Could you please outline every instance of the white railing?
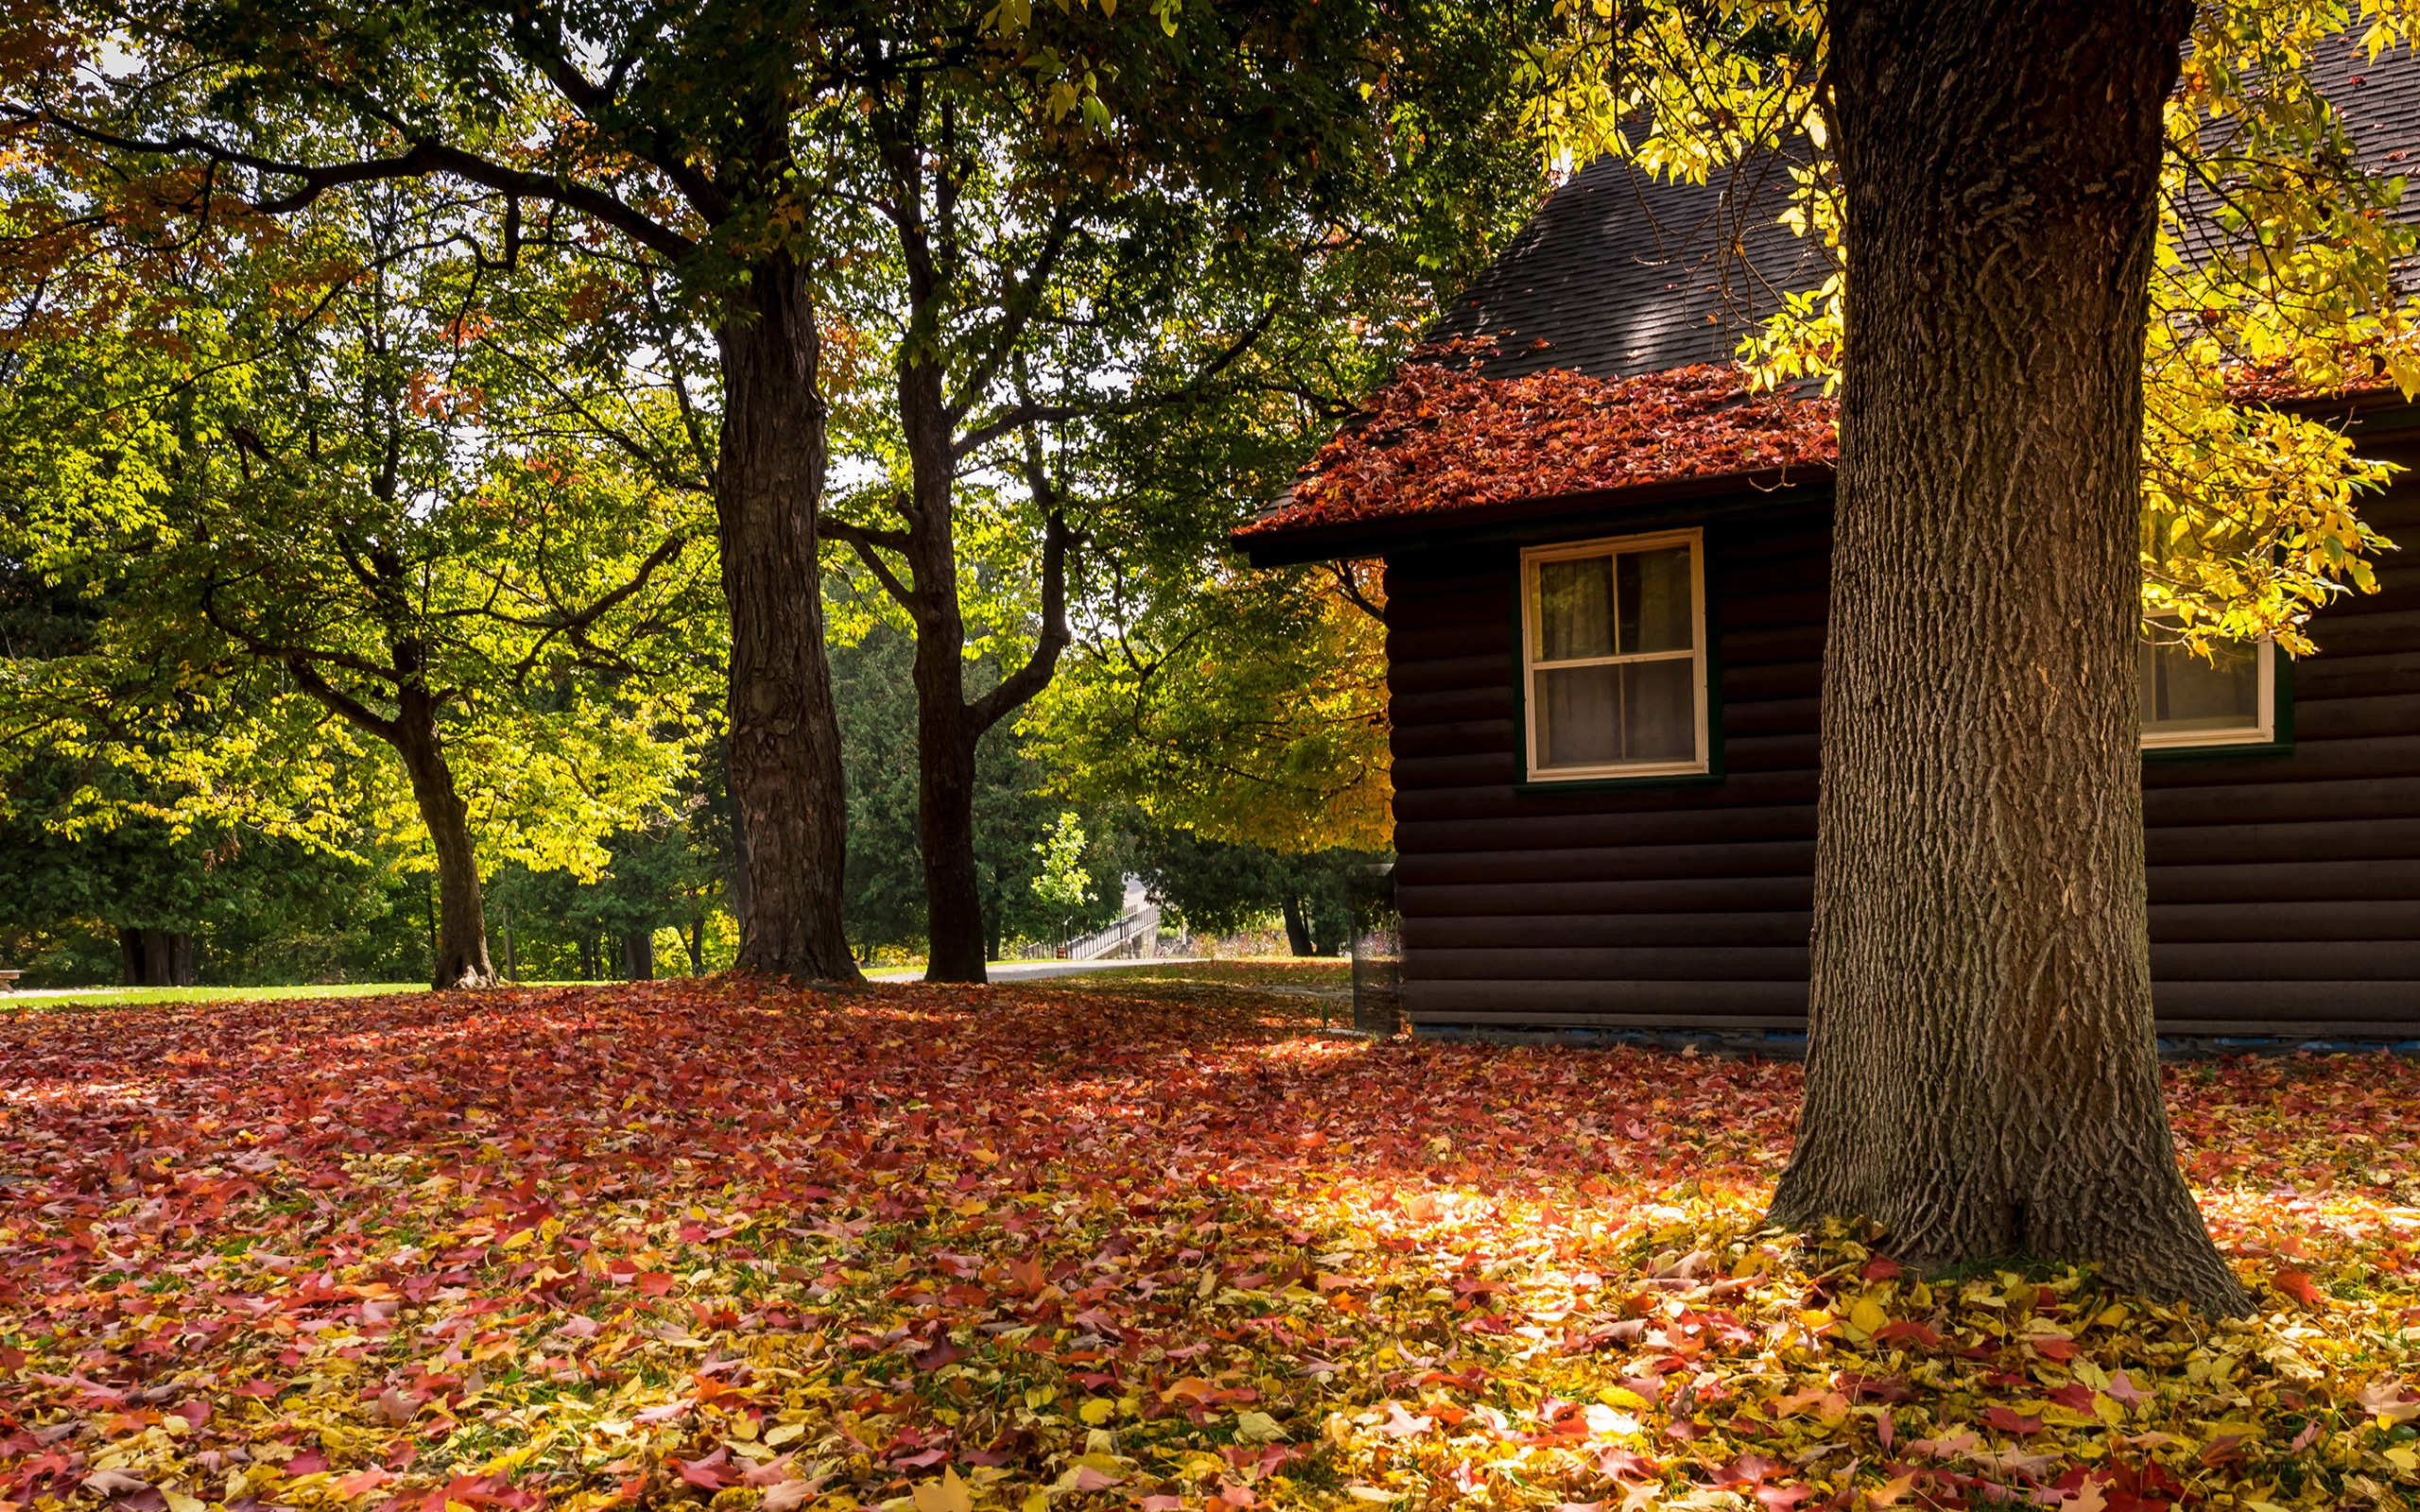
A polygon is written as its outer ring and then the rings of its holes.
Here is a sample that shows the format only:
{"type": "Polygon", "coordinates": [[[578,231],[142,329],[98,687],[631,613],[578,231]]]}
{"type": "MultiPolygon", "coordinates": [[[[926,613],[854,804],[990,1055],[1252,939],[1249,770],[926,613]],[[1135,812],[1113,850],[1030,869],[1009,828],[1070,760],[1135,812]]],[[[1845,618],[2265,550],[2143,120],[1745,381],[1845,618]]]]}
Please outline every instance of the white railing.
{"type": "Polygon", "coordinates": [[[1156,938],[1161,914],[1157,904],[1147,904],[1098,932],[1066,941],[1058,948],[1059,958],[1076,961],[1101,959],[1122,954],[1141,958],[1149,954],[1156,938]]]}

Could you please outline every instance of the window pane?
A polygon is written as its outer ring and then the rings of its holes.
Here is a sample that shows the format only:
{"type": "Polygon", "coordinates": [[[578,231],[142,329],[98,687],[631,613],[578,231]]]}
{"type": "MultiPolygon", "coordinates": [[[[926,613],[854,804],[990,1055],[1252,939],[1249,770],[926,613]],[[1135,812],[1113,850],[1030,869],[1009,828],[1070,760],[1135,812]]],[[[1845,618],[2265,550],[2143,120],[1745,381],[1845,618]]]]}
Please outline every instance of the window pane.
{"type": "Polygon", "coordinates": [[[1623,654],[1691,649],[1693,645],[1693,611],[1689,549],[1686,545],[1651,552],[1622,554],[1617,559],[1618,649],[1623,654]]]}
{"type": "Polygon", "coordinates": [[[2139,651],[2143,728],[2149,733],[2250,730],[2258,729],[2258,650],[2256,644],[2214,644],[2214,661],[2206,661],[2181,646],[2156,645],[2146,642],[2139,651]]]}
{"type": "Polygon", "coordinates": [[[1599,558],[1538,562],[1538,662],[1551,662],[1614,655],[1612,628],[1612,558],[1599,558]]]}
{"type": "Polygon", "coordinates": [[[1609,665],[1559,671],[1541,671],[1535,677],[1538,767],[1583,767],[1609,765],[1621,760],[1621,665],[1609,665]]]}
{"type": "Polygon", "coordinates": [[[1625,674],[1624,703],[1627,759],[1637,761],[1685,761],[1695,757],[1694,661],[1678,659],[1622,665],[1625,674]]]}
{"type": "Polygon", "coordinates": [[[1684,762],[1696,758],[1695,662],[1691,660],[1671,660],[1536,673],[1538,764],[1539,768],[1602,766],[1633,763],[1684,762]]]}

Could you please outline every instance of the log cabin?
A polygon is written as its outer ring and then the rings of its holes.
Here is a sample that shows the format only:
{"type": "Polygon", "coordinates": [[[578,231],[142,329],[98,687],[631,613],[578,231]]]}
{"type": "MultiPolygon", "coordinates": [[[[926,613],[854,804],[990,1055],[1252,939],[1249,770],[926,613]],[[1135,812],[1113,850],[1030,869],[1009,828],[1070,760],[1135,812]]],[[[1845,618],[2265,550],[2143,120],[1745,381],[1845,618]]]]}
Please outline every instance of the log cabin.
{"type": "MultiPolygon", "coordinates": [[[[1549,1033],[1575,1039],[1711,1037],[1787,1054],[1805,1035],[1836,428],[1830,404],[1812,393],[1747,394],[1733,359],[1742,331],[1825,272],[1753,190],[1656,183],[1608,159],[1568,180],[1432,330],[1432,345],[1351,421],[1371,443],[1302,481],[1235,537],[1254,564],[1383,560],[1404,1018],[1421,1035],[1549,1033]]],[[[2350,428],[2364,453],[2414,470],[2363,505],[2365,518],[2409,549],[2379,561],[2379,593],[2338,598],[2308,625],[2319,654],[2297,661],[2263,643],[2207,662],[2146,643],[2141,655],[2143,776],[2154,1017],[2166,1043],[2391,1042],[2420,1049],[2420,412],[2390,390],[2304,402],[2350,428]]],[[[2420,65],[2345,54],[2323,78],[2366,160],[2394,161],[2420,143],[2420,65]]]]}

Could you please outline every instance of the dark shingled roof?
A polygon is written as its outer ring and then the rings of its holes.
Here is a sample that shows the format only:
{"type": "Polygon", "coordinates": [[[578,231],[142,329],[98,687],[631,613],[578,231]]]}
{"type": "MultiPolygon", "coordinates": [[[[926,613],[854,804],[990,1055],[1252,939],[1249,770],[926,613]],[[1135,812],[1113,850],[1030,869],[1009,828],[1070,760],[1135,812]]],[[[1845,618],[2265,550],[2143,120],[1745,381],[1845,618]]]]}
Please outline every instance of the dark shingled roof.
{"type": "MultiPolygon", "coordinates": [[[[1741,169],[1704,186],[1656,180],[1624,160],[1600,159],[1554,192],[1507,249],[1432,326],[1432,337],[1497,336],[1500,353],[1481,369],[1490,377],[1510,377],[1556,367],[1600,378],[1623,377],[1699,363],[1732,361],[1742,334],[1776,312],[1782,294],[1813,288],[1827,273],[1820,249],[1775,223],[1791,186],[1787,163],[1741,169]],[[1743,257],[1725,255],[1736,242],[1743,257]]],[[[2420,60],[2394,51],[2371,62],[2354,36],[2328,43],[2315,72],[2321,87],[2342,110],[2365,167],[2394,172],[2420,145],[2420,60]]],[[[2398,218],[2420,218],[2420,190],[2405,202],[2398,218]]]]}
{"type": "Polygon", "coordinates": [[[1732,358],[1742,334],[1775,312],[1782,293],[1814,287],[1828,272],[1819,248],[1777,224],[1790,181],[1786,170],[1755,177],[1747,172],[1705,185],[1657,181],[1627,161],[1604,157],[1555,191],[1506,250],[1434,324],[1432,337],[1498,336],[1503,354],[1483,366],[1488,376],[1510,377],[1554,367],[1605,379],[1732,358]],[[1728,255],[1736,240],[1745,258],[1728,255]]]}

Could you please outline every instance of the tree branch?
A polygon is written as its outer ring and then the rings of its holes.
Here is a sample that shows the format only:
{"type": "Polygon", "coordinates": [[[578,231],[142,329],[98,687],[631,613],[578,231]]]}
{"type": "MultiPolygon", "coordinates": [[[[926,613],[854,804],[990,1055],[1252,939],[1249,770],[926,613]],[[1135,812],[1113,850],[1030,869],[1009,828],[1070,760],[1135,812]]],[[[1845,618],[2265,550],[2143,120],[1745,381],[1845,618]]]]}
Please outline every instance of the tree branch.
{"type": "Polygon", "coordinates": [[[1065,566],[1067,558],[1078,539],[1067,527],[1060,495],[1048,477],[1037,433],[1028,427],[1023,467],[1034,499],[1047,509],[1044,549],[1042,587],[1043,626],[1036,646],[1026,663],[967,707],[973,734],[978,736],[1044,690],[1052,679],[1060,657],[1072,639],[1066,617],[1065,566]]]}
{"type": "Polygon", "coordinates": [[[821,530],[852,546],[859,558],[895,600],[915,618],[923,621],[921,598],[898,578],[888,565],[876,554],[877,547],[904,552],[908,541],[907,533],[870,529],[828,518],[819,521],[821,530]]]}
{"type": "Polygon", "coordinates": [[[417,142],[402,156],[328,164],[288,163],[240,150],[183,131],[159,140],[125,136],[52,112],[0,103],[0,117],[38,127],[48,125],[84,142],[121,150],[202,158],[300,182],[292,193],[253,203],[255,213],[274,216],[302,211],[328,190],[350,184],[447,174],[496,191],[556,203],[590,215],[670,260],[678,261],[695,249],[695,243],[597,187],[510,168],[441,143],[417,142]]]}
{"type": "Polygon", "coordinates": [[[1175,389],[1091,404],[1039,404],[1021,395],[1018,403],[963,437],[954,446],[953,458],[961,460],[1011,432],[1038,423],[1136,413],[1146,409],[1190,401],[1199,396],[1205,387],[1247,352],[1270,327],[1277,311],[1273,303],[1247,331],[1183,386],[1175,389]]]}
{"type": "Polygon", "coordinates": [[[1347,600],[1382,626],[1388,624],[1387,609],[1366,596],[1359,583],[1352,561],[1337,560],[1325,564],[1336,578],[1340,592],[1347,600]]]}

